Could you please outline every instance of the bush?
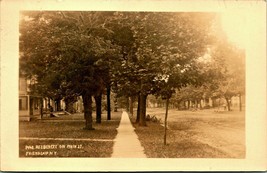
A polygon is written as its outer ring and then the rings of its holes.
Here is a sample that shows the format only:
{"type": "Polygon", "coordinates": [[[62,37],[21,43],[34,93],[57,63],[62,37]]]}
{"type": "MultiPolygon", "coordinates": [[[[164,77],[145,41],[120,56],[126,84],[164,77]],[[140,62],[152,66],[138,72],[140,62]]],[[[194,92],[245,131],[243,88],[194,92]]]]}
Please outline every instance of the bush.
{"type": "Polygon", "coordinates": [[[155,116],[153,114],[152,118],[149,114],[146,116],[146,121],[151,121],[157,123],[161,123],[161,119],[159,117],[159,119],[155,116]]]}

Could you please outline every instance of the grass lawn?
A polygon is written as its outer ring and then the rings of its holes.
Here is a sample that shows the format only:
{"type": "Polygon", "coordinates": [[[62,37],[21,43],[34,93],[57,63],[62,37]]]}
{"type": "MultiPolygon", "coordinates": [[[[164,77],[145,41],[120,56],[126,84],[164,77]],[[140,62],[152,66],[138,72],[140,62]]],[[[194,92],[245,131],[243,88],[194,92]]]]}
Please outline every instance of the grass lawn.
{"type": "MultiPolygon", "coordinates": [[[[191,111],[178,111],[172,108],[169,112],[168,120],[167,143],[165,147],[163,143],[164,128],[162,124],[156,123],[149,121],[147,123],[147,127],[139,127],[138,125],[134,124],[136,132],[143,147],[144,147],[146,155],[151,158],[245,158],[245,113],[236,111],[228,112],[214,112],[214,110],[201,110],[193,112],[191,111]]],[[[148,108],[146,113],[152,116],[154,115],[158,118],[164,120],[165,110],[162,108],[148,108]]]]}
{"type": "MultiPolygon", "coordinates": [[[[19,135],[20,139],[19,143],[20,151],[19,153],[20,157],[110,157],[112,153],[113,149],[113,142],[112,140],[116,137],[117,133],[116,129],[119,125],[121,117],[121,112],[112,112],[112,120],[108,121],[106,119],[106,114],[107,113],[103,112],[102,117],[102,123],[100,124],[93,123],[94,130],[83,130],[84,125],[85,127],[85,122],[83,118],[83,114],[65,115],[58,117],[49,118],[47,117],[41,120],[34,120],[29,122],[25,122],[21,121],[19,124],[19,135]]],[[[95,113],[92,115],[95,116],[95,113]]]]}

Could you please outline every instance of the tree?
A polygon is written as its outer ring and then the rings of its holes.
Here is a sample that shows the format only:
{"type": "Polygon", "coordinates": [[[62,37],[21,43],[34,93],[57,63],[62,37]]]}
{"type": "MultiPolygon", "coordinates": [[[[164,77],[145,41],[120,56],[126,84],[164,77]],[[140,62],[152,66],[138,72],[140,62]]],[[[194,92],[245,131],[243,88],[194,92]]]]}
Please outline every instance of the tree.
{"type": "Polygon", "coordinates": [[[189,84],[197,85],[201,85],[204,81],[202,79],[205,71],[199,63],[198,59],[206,53],[207,47],[210,43],[210,37],[209,32],[211,28],[211,23],[206,21],[208,19],[213,19],[212,15],[208,14],[186,14],[182,13],[179,15],[170,16],[170,22],[168,26],[171,26],[169,31],[169,35],[164,35],[163,40],[167,40],[164,45],[160,52],[164,52],[163,57],[161,60],[161,70],[157,78],[157,82],[160,89],[157,93],[159,95],[164,99],[166,99],[166,107],[165,122],[164,145],[166,145],[167,122],[168,112],[169,100],[174,92],[189,84]]]}
{"type": "MultiPolygon", "coordinates": [[[[197,108],[198,108],[198,104],[200,104],[200,108],[202,108],[201,101],[203,99],[204,99],[205,92],[205,88],[204,86],[200,86],[188,85],[188,86],[180,88],[176,93],[174,96],[174,100],[179,103],[178,104],[179,106],[180,102],[186,102],[186,101],[190,103],[190,101],[193,102],[196,107],[197,108]]],[[[187,105],[189,106],[189,104],[187,105]]],[[[187,108],[189,109],[189,107],[187,108]]],[[[179,107],[178,108],[179,110],[179,107]]]]}
{"type": "Polygon", "coordinates": [[[240,110],[242,110],[241,96],[245,93],[245,68],[244,61],[245,55],[244,50],[241,49],[228,42],[227,40],[223,40],[219,42],[218,42],[212,53],[213,59],[213,64],[216,69],[217,67],[217,70],[221,77],[216,80],[212,83],[218,87],[214,90],[214,94],[218,97],[222,97],[226,100],[228,111],[231,111],[231,105],[230,101],[233,96],[239,96],[240,100],[240,110]]]}
{"type": "Polygon", "coordinates": [[[64,86],[73,93],[82,96],[84,105],[85,129],[94,129],[92,126],[92,96],[99,92],[99,89],[102,89],[104,85],[104,80],[102,75],[98,74],[102,70],[99,65],[106,58],[116,54],[118,47],[114,46],[106,36],[113,32],[104,25],[111,20],[112,13],[104,12],[30,12],[25,14],[29,20],[25,20],[21,22],[21,38],[20,47],[23,54],[21,58],[22,65],[21,67],[29,77],[35,77],[36,81],[36,86],[42,86],[45,95],[49,94],[49,92],[56,93],[55,90],[60,90],[64,86]]]}
{"type": "MultiPolygon", "coordinates": [[[[128,38],[125,42],[121,40],[122,50],[122,57],[121,62],[116,68],[115,76],[117,76],[116,80],[119,90],[118,92],[129,97],[138,95],[137,123],[142,126],[146,126],[145,118],[146,112],[145,107],[147,96],[150,94],[154,94],[160,91],[160,84],[165,78],[170,76],[169,72],[176,68],[178,72],[185,71],[189,71],[194,68],[192,59],[196,59],[203,54],[209,40],[209,30],[211,14],[191,13],[118,13],[129,23],[124,25],[120,30],[124,38],[128,38]]],[[[191,80],[196,80],[192,71],[192,74],[184,73],[188,75],[182,79],[178,78],[176,82],[177,86],[183,85],[191,80]]]]}

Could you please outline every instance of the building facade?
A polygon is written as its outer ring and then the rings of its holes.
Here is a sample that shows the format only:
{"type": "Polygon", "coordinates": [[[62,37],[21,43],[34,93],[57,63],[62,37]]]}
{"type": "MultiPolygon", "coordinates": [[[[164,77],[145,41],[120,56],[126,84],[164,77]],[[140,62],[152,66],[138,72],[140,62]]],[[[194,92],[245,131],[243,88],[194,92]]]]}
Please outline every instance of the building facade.
{"type": "Polygon", "coordinates": [[[22,77],[20,77],[19,80],[19,120],[29,121],[34,118],[40,116],[42,104],[42,100],[43,101],[41,97],[32,95],[29,94],[29,89],[30,81],[22,77]]]}

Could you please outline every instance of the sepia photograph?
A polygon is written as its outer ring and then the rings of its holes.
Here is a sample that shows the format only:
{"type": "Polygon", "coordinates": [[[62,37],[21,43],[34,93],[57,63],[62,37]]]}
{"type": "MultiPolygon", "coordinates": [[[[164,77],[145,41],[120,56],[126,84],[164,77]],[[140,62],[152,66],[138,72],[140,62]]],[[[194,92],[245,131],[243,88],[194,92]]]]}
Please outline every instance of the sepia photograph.
{"type": "Polygon", "coordinates": [[[245,51],[242,39],[236,38],[236,34],[242,35],[245,20],[240,16],[229,16],[217,13],[179,12],[135,12],[49,11],[24,11],[20,13],[19,44],[19,81],[19,143],[20,157],[136,157],[159,158],[245,158],[245,51]],[[234,18],[239,25],[232,31],[230,18],[234,18]]]}
{"type": "MultiPolygon", "coordinates": [[[[1,154],[9,157],[0,165],[6,170],[73,170],[78,171],[99,170],[211,170],[266,169],[266,137],[266,37],[266,28],[261,21],[265,21],[263,3],[248,3],[231,5],[227,2],[217,1],[213,8],[194,9],[196,3],[191,2],[191,6],[179,7],[180,2],[164,3],[160,1],[145,1],[151,6],[148,9],[144,2],[129,1],[129,6],[118,7],[121,2],[104,1],[89,8],[82,6],[90,4],[83,1],[75,8],[71,8],[70,1],[58,0],[50,4],[38,2],[34,9],[29,2],[25,4],[17,3],[16,20],[11,24],[7,22],[7,26],[16,26],[11,31],[3,30],[8,37],[12,31],[17,31],[12,38],[15,42],[2,52],[3,56],[1,70],[12,69],[2,73],[1,85],[4,79],[15,82],[9,85],[3,84],[1,88],[1,103],[6,102],[5,96],[17,103],[10,109],[3,108],[7,103],[1,104],[1,123],[6,125],[1,128],[1,154]],[[10,161],[13,156],[17,161],[15,166],[10,161]],[[103,4],[116,6],[112,8],[102,7],[103,4]],[[40,164],[43,160],[48,166],[40,164]],[[177,8],[172,8],[172,4],[176,4],[177,8]],[[11,145],[2,144],[8,141],[11,145]],[[14,97],[7,94],[13,92],[14,97]],[[5,57],[11,57],[8,62],[5,57]]],[[[6,38],[1,36],[1,46],[6,38]]],[[[11,21],[0,18],[1,22],[11,21]]]]}

